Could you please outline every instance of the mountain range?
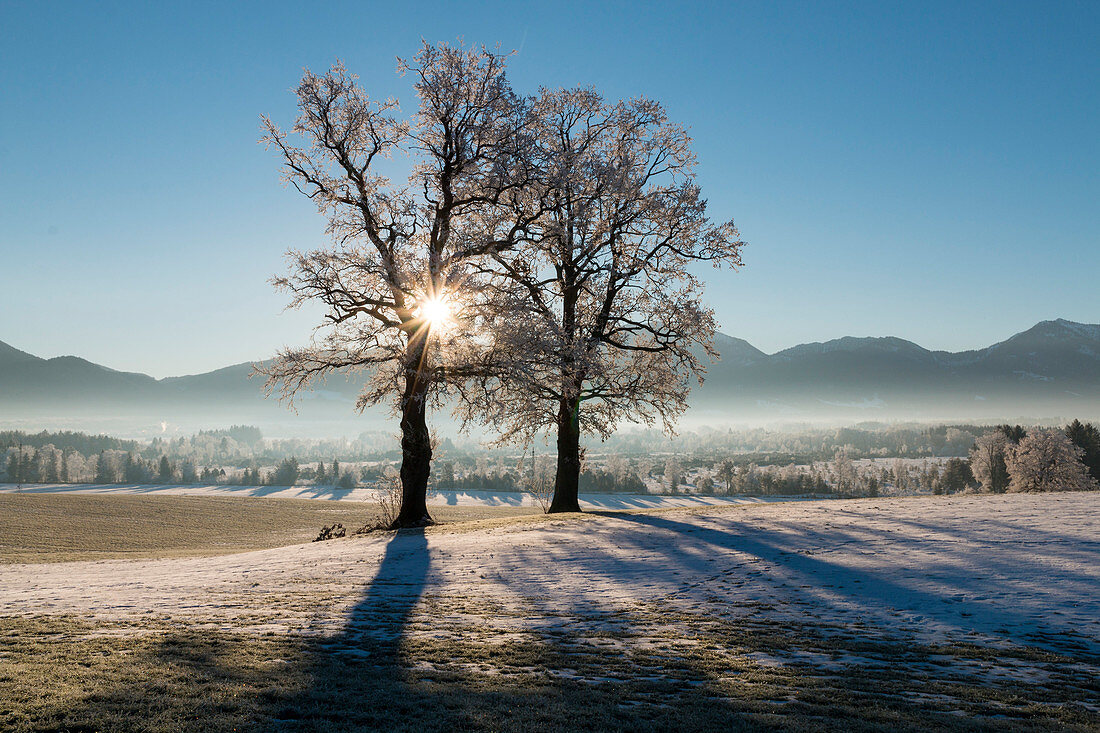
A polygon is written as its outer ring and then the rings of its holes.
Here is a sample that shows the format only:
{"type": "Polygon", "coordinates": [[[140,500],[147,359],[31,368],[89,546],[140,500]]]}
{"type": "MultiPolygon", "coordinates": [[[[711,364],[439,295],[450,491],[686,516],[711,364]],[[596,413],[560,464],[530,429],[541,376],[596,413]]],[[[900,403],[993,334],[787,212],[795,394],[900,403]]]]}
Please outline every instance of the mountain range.
{"type": "MultiPolygon", "coordinates": [[[[767,355],[744,340],[718,333],[715,344],[722,358],[708,367],[706,382],[693,391],[688,420],[712,424],[756,422],[835,420],[981,420],[1019,417],[1100,416],[1100,325],[1058,320],[1044,322],[984,349],[954,353],[928,350],[901,338],[844,338],[800,345],[767,355]]],[[[294,413],[264,395],[260,379],[249,379],[251,364],[237,364],[203,374],[160,379],[139,373],[117,371],[74,356],[43,359],[0,342],[0,427],[102,430],[130,433],[163,430],[165,426],[209,427],[232,423],[253,423],[276,435],[340,434],[390,426],[388,412],[380,407],[360,417],[351,410],[361,382],[336,377],[303,399],[294,413]]]]}

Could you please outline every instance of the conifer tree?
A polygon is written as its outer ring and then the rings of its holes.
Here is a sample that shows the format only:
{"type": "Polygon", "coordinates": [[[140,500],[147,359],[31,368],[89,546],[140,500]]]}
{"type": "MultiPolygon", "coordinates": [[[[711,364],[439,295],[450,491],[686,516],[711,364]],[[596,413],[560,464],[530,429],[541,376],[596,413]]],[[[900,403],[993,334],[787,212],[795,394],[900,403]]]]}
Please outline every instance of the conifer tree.
{"type": "Polygon", "coordinates": [[[166,456],[162,455],[159,463],[158,472],[158,478],[161,483],[170,483],[172,480],[175,472],[174,468],[166,456]]]}

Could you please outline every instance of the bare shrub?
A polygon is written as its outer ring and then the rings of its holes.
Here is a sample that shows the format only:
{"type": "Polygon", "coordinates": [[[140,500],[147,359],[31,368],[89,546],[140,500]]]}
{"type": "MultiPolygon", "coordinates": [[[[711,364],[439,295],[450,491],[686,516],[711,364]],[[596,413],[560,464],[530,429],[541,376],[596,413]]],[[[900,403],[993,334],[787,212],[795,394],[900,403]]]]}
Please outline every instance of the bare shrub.
{"type": "Polygon", "coordinates": [[[524,478],[523,482],[526,492],[532,495],[542,509],[547,514],[553,498],[555,482],[554,468],[549,458],[542,458],[536,459],[532,458],[532,464],[531,469],[524,478]]]}
{"type": "Polygon", "coordinates": [[[531,479],[529,486],[529,492],[534,496],[544,513],[548,512],[553,497],[554,485],[553,481],[547,476],[538,476],[531,479]]]}
{"type": "Polygon", "coordinates": [[[314,542],[324,541],[337,538],[343,538],[346,534],[346,528],[340,523],[336,523],[330,526],[323,526],[321,531],[319,534],[313,541],[314,542]]]}
{"type": "Polygon", "coordinates": [[[382,478],[375,483],[375,501],[378,508],[379,518],[374,524],[369,524],[358,530],[356,534],[366,533],[375,530],[381,530],[390,529],[395,524],[400,511],[402,496],[402,485],[399,472],[394,467],[387,467],[382,478]]]}
{"type": "Polygon", "coordinates": [[[378,517],[375,521],[369,522],[352,533],[356,535],[367,534],[377,531],[383,531],[394,529],[400,510],[402,499],[402,485],[400,475],[397,469],[392,466],[386,466],[383,470],[383,476],[374,482],[375,501],[378,511],[378,517]]]}

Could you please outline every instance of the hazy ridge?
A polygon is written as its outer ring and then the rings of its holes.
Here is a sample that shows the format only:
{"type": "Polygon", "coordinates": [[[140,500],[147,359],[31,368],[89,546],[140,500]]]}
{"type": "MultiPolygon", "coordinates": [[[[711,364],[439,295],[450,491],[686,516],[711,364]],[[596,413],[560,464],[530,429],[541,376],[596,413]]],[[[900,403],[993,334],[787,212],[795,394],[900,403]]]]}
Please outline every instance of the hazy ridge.
{"type": "MultiPolygon", "coordinates": [[[[798,345],[769,355],[743,340],[720,333],[715,341],[722,360],[709,365],[706,383],[693,391],[688,422],[712,423],[812,420],[995,419],[1002,416],[1100,416],[1100,325],[1058,320],[1044,322],[984,349],[961,352],[932,351],[899,337],[845,338],[798,345]]],[[[198,426],[230,422],[250,422],[284,434],[341,434],[385,426],[389,417],[383,407],[358,417],[351,409],[362,379],[335,378],[300,401],[297,414],[264,395],[261,378],[248,379],[252,364],[236,364],[202,374],[158,379],[139,373],[116,371],[75,356],[43,359],[0,342],[0,424],[37,427],[71,424],[93,429],[132,429],[164,422],[198,426]]]]}

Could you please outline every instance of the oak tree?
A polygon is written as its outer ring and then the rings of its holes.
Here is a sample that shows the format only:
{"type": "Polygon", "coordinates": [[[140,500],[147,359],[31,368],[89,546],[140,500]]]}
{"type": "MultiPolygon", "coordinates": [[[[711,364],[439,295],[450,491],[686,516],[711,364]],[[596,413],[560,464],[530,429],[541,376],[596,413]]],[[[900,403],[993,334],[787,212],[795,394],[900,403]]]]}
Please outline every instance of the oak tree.
{"type": "Polygon", "coordinates": [[[702,377],[706,355],[713,355],[714,315],[702,300],[702,284],[693,268],[700,262],[738,268],[743,244],[732,221],[712,223],[696,177],[690,137],[657,102],[641,99],[610,103],[591,89],[543,90],[534,101],[533,143],[528,150],[535,180],[499,201],[511,218],[530,222],[512,248],[494,250],[482,274],[497,284],[501,298],[512,298],[513,308],[498,307],[491,333],[498,361],[478,383],[479,392],[467,402],[468,416],[495,424],[506,439],[528,440],[545,429],[556,433],[557,467],[551,512],[577,511],[582,433],[606,437],[624,421],[660,426],[669,432],[684,409],[691,382],[702,377]]]}
{"type": "Polygon", "coordinates": [[[325,308],[324,320],[309,346],[285,349],[259,371],[266,375],[268,389],[291,401],[299,391],[329,376],[364,371],[371,377],[357,401],[357,409],[389,401],[400,416],[402,459],[400,470],[401,506],[393,525],[405,527],[431,523],[425,502],[433,448],[426,416],[478,346],[476,288],[468,281],[469,263],[521,235],[524,221],[501,219],[500,199],[526,182],[527,109],[505,79],[505,56],[488,50],[424,44],[412,61],[399,61],[399,72],[411,75],[419,105],[411,119],[401,118],[397,100],[372,100],[341,63],[320,76],[307,70],[296,90],[298,116],[288,133],[264,116],[264,142],[282,156],[285,180],[311,199],[327,220],[328,248],[289,252],[290,272],[274,282],[291,295],[291,307],[318,302],[325,308]],[[407,180],[393,180],[384,169],[388,158],[407,157],[412,165],[407,180]]]}

